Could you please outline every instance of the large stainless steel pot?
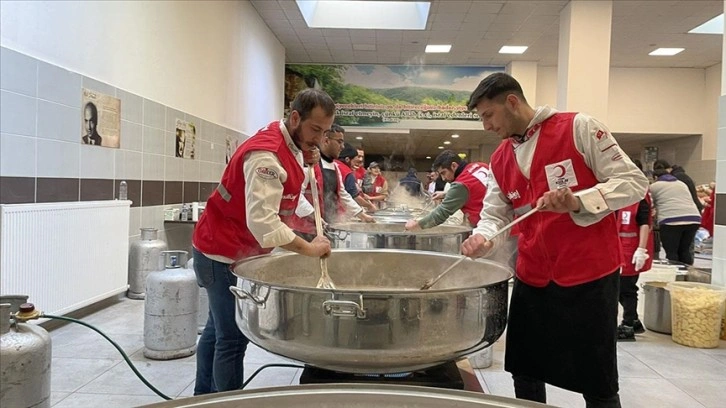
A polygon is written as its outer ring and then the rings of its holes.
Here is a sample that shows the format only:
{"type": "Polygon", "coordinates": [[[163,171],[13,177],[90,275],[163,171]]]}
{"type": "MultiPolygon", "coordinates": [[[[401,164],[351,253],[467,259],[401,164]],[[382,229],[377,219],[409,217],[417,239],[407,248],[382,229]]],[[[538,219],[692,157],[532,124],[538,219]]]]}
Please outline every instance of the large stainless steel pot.
{"type": "Polygon", "coordinates": [[[459,253],[462,242],[471,235],[472,228],[463,226],[441,225],[429,229],[414,231],[405,231],[402,223],[361,223],[351,222],[347,223],[332,224],[328,228],[329,236],[333,238],[331,244],[335,248],[369,249],[378,248],[434,251],[454,254],[459,253]]]}
{"type": "Polygon", "coordinates": [[[349,408],[374,407],[379,408],[398,408],[402,407],[417,408],[481,408],[485,407],[508,408],[530,408],[550,406],[523,400],[487,395],[482,393],[429,387],[373,384],[324,384],[320,385],[306,385],[268,388],[220,393],[180,399],[147,405],[146,408],[195,408],[202,407],[225,408],[277,408],[281,407],[314,408],[326,407],[349,408]]]}
{"type": "Polygon", "coordinates": [[[237,323],[243,333],[253,342],[268,351],[326,369],[357,373],[386,373],[410,371],[440,364],[477,351],[495,342],[503,332],[506,323],[508,281],[512,275],[510,268],[490,261],[465,261],[447,275],[431,290],[419,291],[421,285],[457,260],[456,256],[424,251],[378,250],[335,250],[328,261],[329,272],[337,290],[317,289],[316,284],[320,276],[320,265],[318,259],[291,253],[255,257],[233,265],[233,272],[239,277],[237,287],[230,288],[237,296],[237,323]]]}

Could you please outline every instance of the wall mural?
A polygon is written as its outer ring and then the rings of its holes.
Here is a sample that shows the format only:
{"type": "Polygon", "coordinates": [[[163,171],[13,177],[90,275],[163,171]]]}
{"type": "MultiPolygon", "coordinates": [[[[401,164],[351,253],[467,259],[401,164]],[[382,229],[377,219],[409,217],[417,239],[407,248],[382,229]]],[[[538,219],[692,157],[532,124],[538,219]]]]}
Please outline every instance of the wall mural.
{"type": "Polygon", "coordinates": [[[449,121],[454,120],[477,121],[477,114],[466,111],[466,104],[471,93],[482,79],[491,73],[504,71],[504,67],[446,66],[425,65],[311,65],[287,64],[285,75],[285,105],[287,110],[296,93],[305,88],[322,88],[336,101],[336,122],[344,126],[356,126],[402,128],[425,128],[428,121],[435,120],[449,121]]]}

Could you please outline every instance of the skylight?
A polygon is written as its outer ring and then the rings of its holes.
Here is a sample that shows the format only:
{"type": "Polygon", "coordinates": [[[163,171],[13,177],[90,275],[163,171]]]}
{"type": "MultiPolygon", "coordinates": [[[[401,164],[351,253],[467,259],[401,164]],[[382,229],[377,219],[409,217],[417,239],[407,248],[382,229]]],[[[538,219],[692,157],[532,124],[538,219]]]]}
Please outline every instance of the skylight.
{"type": "Polygon", "coordinates": [[[724,34],[724,15],[723,13],[702,24],[689,31],[688,33],[703,34],[724,34]]]}
{"type": "Polygon", "coordinates": [[[295,0],[308,26],[312,28],[372,29],[397,30],[425,30],[431,2],[425,1],[407,1],[331,0],[295,0]]]}
{"type": "Polygon", "coordinates": [[[654,56],[673,56],[683,51],[685,49],[683,48],[659,48],[649,53],[649,55],[654,56]]]}

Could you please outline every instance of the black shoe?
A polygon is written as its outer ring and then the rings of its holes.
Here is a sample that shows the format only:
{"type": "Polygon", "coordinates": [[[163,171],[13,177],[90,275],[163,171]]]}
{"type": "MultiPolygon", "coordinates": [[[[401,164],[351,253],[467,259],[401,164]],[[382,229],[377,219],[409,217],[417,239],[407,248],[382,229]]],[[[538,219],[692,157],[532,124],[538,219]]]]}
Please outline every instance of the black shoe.
{"type": "Polygon", "coordinates": [[[645,333],[645,329],[642,323],[639,319],[635,319],[634,321],[630,322],[623,320],[621,322],[621,326],[628,326],[632,328],[635,334],[641,334],[645,333]]]}
{"type": "Polygon", "coordinates": [[[628,342],[629,341],[636,341],[633,327],[620,324],[617,328],[618,341],[628,342]]]}

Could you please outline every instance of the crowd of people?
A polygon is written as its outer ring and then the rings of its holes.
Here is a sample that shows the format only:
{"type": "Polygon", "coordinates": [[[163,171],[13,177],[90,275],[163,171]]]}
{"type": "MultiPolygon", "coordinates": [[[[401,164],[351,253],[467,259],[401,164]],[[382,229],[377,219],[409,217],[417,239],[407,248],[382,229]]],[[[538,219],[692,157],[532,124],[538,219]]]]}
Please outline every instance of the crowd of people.
{"type": "Polygon", "coordinates": [[[515,272],[506,339],[505,370],[511,373],[517,398],[546,403],[545,383],[583,394],[587,407],[620,407],[616,344],[645,330],[637,314],[637,274],[649,268],[655,254],[653,229],[656,225],[668,260],[693,263],[693,241],[700,227],[713,231],[714,187],[697,189],[683,168],[660,160],[653,165],[653,180],[649,180],[638,161],[628,157],[603,123],[584,113],[560,112],[549,106],[531,107],[516,79],[506,73],[494,73],[483,79],[471,95],[466,108],[480,116],[484,129],[502,140],[489,162],[469,162],[448,149],[437,155],[424,183],[412,167],[392,190],[376,160],[365,166],[365,153],[345,141],[345,130],[334,123],[335,103],[323,90],[307,89],[295,96],[288,118],[273,122],[240,145],[231,159],[193,234],[194,266],[199,285],[207,290],[211,310],[198,346],[195,394],[239,389],[243,378],[243,356],[248,342],[235,323],[235,299],[227,288],[236,281],[228,266],[233,262],[280,247],[312,258],[330,255],[331,241],[316,232],[311,202],[320,201],[323,220],[329,224],[343,217],[373,222],[370,214],[384,207],[393,190],[399,189],[414,197],[429,196],[436,205],[428,215],[407,221],[405,230],[429,229],[461,213],[461,222],[474,230],[461,247],[461,254],[472,258],[493,257],[503,253],[515,272]],[[507,224],[534,209],[538,210],[507,234],[495,234],[507,224]],[[618,324],[618,302],[623,306],[623,320],[618,324]],[[307,176],[312,165],[314,180],[307,176]]]}

